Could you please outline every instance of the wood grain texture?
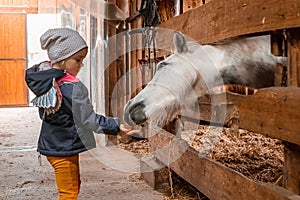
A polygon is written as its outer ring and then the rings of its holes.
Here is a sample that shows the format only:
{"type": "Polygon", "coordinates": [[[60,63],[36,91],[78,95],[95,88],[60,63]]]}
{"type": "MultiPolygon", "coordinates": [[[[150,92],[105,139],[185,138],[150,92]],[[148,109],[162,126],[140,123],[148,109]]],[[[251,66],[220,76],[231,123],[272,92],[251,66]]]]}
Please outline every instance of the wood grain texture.
{"type": "Polygon", "coordinates": [[[260,89],[253,95],[243,95],[227,92],[225,93],[226,97],[224,100],[224,93],[213,95],[214,103],[205,102],[204,99],[199,100],[199,106],[201,114],[199,118],[200,120],[209,121],[215,119],[213,122],[227,125],[232,120],[236,120],[239,128],[262,134],[271,137],[279,139],[296,144],[300,145],[300,126],[299,128],[300,120],[299,106],[300,96],[300,88],[296,87],[269,87],[271,88],[260,89]],[[222,106],[226,106],[227,108],[225,116],[217,117],[212,116],[212,113],[223,114],[215,111],[222,110],[222,106]]]}
{"type": "Polygon", "coordinates": [[[191,184],[208,197],[213,200],[241,199],[246,200],[281,200],[285,199],[294,200],[299,200],[300,196],[294,194],[286,189],[270,184],[261,183],[250,180],[241,174],[232,170],[213,160],[208,158],[199,156],[197,152],[186,144],[186,142],[163,130],[150,138],[150,146],[153,153],[161,162],[168,166],[181,177],[191,184]],[[169,162],[174,155],[179,157],[173,161],[175,162],[169,162]]]}
{"type": "Polygon", "coordinates": [[[299,169],[300,163],[300,146],[298,145],[293,144],[289,143],[285,143],[284,156],[284,170],[283,175],[284,187],[298,195],[300,194],[300,167],[299,169]]]}
{"type": "MultiPolygon", "coordinates": [[[[257,0],[219,0],[217,1],[213,1],[175,17],[159,25],[158,27],[173,30],[180,31],[201,44],[214,42],[243,35],[254,34],[258,33],[263,34],[272,31],[300,27],[300,1],[296,0],[269,0],[265,1],[257,0]]],[[[169,34],[168,32],[166,35],[162,34],[157,38],[158,43],[168,40],[169,34]]]]}

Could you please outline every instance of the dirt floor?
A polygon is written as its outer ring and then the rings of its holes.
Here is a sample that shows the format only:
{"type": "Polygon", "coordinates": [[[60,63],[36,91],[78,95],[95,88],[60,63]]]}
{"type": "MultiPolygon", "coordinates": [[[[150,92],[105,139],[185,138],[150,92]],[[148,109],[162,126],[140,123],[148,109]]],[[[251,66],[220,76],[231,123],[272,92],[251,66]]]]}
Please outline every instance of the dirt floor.
{"type": "MultiPolygon", "coordinates": [[[[41,167],[37,159],[36,144],[41,122],[38,116],[36,108],[28,107],[24,108],[0,108],[0,167],[1,171],[0,176],[0,200],[18,200],[57,199],[57,194],[53,170],[47,161],[45,157],[42,157],[41,167]]],[[[99,200],[97,199],[113,200],[117,199],[124,200],[130,200],[134,199],[139,200],[157,200],[166,199],[165,195],[154,190],[140,179],[140,173],[124,169],[135,168],[135,164],[132,166],[124,166],[122,162],[125,159],[129,160],[132,158],[123,158],[118,162],[117,152],[110,154],[110,150],[105,149],[98,155],[101,149],[95,152],[90,152],[82,153],[80,158],[81,176],[82,185],[79,199],[99,200]],[[122,166],[122,168],[112,167],[116,165],[122,166]],[[113,164],[107,165],[108,161],[113,164]],[[100,157],[106,161],[101,160],[100,157]]]]}

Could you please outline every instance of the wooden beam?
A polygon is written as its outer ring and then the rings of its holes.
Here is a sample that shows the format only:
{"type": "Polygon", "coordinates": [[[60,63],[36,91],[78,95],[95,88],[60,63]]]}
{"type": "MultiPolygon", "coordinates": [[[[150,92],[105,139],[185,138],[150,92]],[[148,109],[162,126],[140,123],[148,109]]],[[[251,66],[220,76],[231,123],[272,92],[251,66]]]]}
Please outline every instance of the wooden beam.
{"type": "Polygon", "coordinates": [[[299,126],[300,122],[299,103],[300,99],[300,88],[293,88],[274,87],[258,90],[256,94],[249,96],[235,95],[227,94],[227,102],[234,102],[237,106],[240,113],[239,122],[239,127],[244,129],[286,141],[296,144],[300,145],[300,130],[299,126]]]}
{"type": "Polygon", "coordinates": [[[38,12],[38,7],[34,7],[20,6],[15,6],[13,7],[0,7],[0,13],[22,13],[37,14],[38,12]]]}
{"type": "MultiPolygon", "coordinates": [[[[179,16],[172,18],[157,27],[179,31],[180,31],[195,40],[202,44],[206,43],[210,43],[238,36],[252,34],[262,34],[276,30],[300,27],[300,17],[299,13],[300,7],[300,0],[268,0],[264,1],[258,0],[219,0],[217,1],[212,1],[195,9],[193,9],[179,16]]],[[[157,44],[170,42],[170,32],[160,33],[157,39],[157,44]]]]}
{"type": "MultiPolygon", "coordinates": [[[[299,105],[300,99],[300,88],[296,87],[272,87],[270,88],[260,89],[253,95],[246,96],[228,92],[226,94],[226,102],[224,102],[224,93],[213,95],[214,102],[213,105],[208,103],[203,100],[199,100],[200,120],[210,121],[213,111],[211,110],[222,109],[222,106],[227,106],[227,112],[225,113],[225,117],[213,117],[215,123],[225,124],[233,120],[237,120],[238,126],[240,128],[258,133],[271,137],[279,139],[296,144],[300,145],[300,127],[299,129],[300,119],[299,105]],[[226,119],[222,121],[217,119],[226,119]]],[[[218,114],[223,112],[217,112],[218,114]]]]}
{"type": "Polygon", "coordinates": [[[299,126],[300,122],[299,104],[300,98],[300,87],[271,87],[258,90],[255,94],[247,96],[229,92],[211,95],[211,98],[202,98],[198,100],[199,108],[199,113],[191,113],[192,117],[188,116],[181,116],[182,121],[191,121],[195,123],[202,121],[210,122],[222,125],[223,124],[227,126],[237,126],[239,128],[251,131],[292,143],[300,145],[300,130],[299,126]],[[199,119],[195,119],[195,116],[200,116],[199,119]],[[213,103],[210,99],[214,99],[213,103]],[[223,112],[225,108],[227,112],[223,112]]]}
{"type": "Polygon", "coordinates": [[[163,163],[171,168],[177,174],[195,187],[201,192],[213,200],[225,199],[262,200],[268,199],[277,200],[289,199],[290,200],[299,200],[300,196],[297,195],[281,187],[270,184],[256,182],[249,179],[237,172],[209,158],[199,156],[195,150],[188,146],[186,142],[163,130],[150,138],[150,146],[151,150],[155,156],[157,158],[163,163]],[[172,159],[172,155],[181,155],[176,159],[172,159]],[[170,163],[171,160],[175,161],[170,163]]]}

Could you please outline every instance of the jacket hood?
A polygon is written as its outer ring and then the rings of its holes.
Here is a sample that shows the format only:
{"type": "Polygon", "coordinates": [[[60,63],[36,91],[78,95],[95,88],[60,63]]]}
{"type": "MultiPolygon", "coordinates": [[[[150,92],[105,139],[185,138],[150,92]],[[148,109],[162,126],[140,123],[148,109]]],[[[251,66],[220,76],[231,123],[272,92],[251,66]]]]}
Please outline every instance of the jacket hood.
{"type": "Polygon", "coordinates": [[[53,78],[57,80],[65,76],[67,74],[63,71],[58,69],[52,68],[51,63],[47,61],[39,64],[35,65],[30,68],[27,69],[25,73],[25,80],[27,84],[27,85],[33,93],[37,96],[39,96],[45,93],[52,87],[53,83],[53,78]]]}

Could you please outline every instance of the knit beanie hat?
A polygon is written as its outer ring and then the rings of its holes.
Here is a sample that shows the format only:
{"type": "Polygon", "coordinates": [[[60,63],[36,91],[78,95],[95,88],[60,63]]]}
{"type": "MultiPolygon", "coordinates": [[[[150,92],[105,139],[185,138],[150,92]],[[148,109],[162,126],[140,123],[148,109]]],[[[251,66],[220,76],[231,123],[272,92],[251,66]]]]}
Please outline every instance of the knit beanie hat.
{"type": "Polygon", "coordinates": [[[48,56],[52,64],[63,60],[73,55],[81,50],[88,47],[85,41],[80,35],[78,32],[68,28],[56,28],[54,29],[50,29],[47,31],[40,37],[41,47],[43,50],[47,50],[48,56]]]}

